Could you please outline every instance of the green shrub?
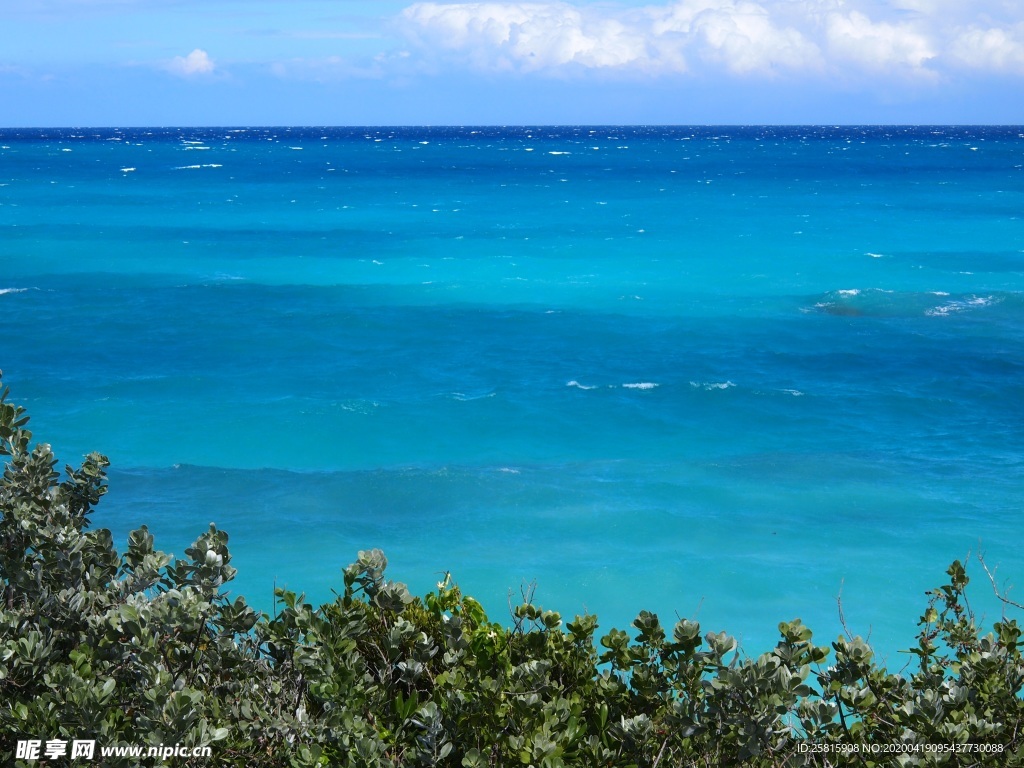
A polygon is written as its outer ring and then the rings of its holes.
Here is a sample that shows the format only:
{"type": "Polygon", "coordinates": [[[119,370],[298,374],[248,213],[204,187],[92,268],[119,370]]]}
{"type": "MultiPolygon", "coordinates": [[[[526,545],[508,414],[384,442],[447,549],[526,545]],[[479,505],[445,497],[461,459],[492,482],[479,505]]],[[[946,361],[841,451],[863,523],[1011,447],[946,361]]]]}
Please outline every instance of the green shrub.
{"type": "MultiPolygon", "coordinates": [[[[899,676],[876,664],[871,648],[857,636],[819,647],[800,620],[781,623],[777,647],[755,658],[746,657],[727,633],[704,633],[698,624],[684,619],[668,629],[646,610],[633,622],[633,636],[617,628],[599,637],[595,615],[577,616],[570,622],[525,598],[506,623],[495,622],[448,577],[422,599],[386,577],[387,560],[380,550],[364,551],[343,573],[343,591],[335,601],[315,608],[294,592],[279,590],[276,616],[259,615],[240,598],[229,601],[223,588],[234,576],[225,533],[211,525],[178,561],[157,550],[146,527],[130,533],[127,550],[119,556],[107,530],[89,530],[90,514],[106,490],[106,458],[95,453],[60,475],[49,445],[31,443],[24,409],[8,403],[6,388],[0,395],[0,453],[6,461],[0,491],[0,746],[18,766],[42,763],[15,756],[18,741],[94,739],[100,747],[147,745],[210,747],[212,758],[174,757],[175,765],[297,766],[630,767],[748,765],[753,766],[1024,765],[1024,665],[1019,624],[1005,617],[983,635],[965,601],[968,576],[959,561],[948,569],[949,583],[928,594],[911,673],[899,676]]],[[[165,764],[157,757],[108,756],[96,761],[109,766],[165,764]]]]}

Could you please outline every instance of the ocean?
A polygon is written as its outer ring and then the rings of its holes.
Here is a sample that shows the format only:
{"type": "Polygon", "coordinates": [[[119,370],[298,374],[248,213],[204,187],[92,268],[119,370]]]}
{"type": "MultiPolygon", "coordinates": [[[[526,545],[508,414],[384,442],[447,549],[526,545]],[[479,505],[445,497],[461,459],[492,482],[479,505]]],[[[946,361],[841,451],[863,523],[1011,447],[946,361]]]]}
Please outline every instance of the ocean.
{"type": "MultiPolygon", "coordinates": [[[[14,400],[28,408],[34,431],[68,464],[97,449],[111,458],[110,489],[92,518],[124,548],[128,531],[146,523],[162,549],[180,554],[212,522],[228,532],[238,577],[231,590],[270,612],[275,584],[329,601],[358,550],[380,547],[390,559],[388,574],[422,595],[448,572],[500,622],[527,591],[547,610],[597,613],[602,630],[626,627],[641,609],[656,611],[667,626],[683,616],[737,636],[750,655],[773,647],[779,622],[800,617],[826,645],[845,628],[869,638],[893,670],[907,664],[919,617],[952,561],[983,553],[1003,589],[1024,579],[1020,505],[1024,481],[1024,129],[1017,127],[375,127],[0,130],[0,363],[14,400]]],[[[986,624],[1002,610],[977,560],[969,565],[972,605],[986,624]]]]}

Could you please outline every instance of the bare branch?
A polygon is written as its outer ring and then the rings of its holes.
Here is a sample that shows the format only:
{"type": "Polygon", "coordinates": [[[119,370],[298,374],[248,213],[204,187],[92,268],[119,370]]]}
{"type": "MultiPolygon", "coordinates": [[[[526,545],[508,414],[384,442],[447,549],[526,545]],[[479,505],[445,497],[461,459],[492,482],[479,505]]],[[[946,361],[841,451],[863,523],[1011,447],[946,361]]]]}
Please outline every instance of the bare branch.
{"type": "MultiPolygon", "coordinates": [[[[990,570],[985,561],[983,555],[979,550],[978,559],[986,573],[989,579],[996,597],[1006,606],[1010,606],[1024,610],[1024,605],[1016,602],[1008,598],[999,588],[996,582],[994,569],[990,570]]],[[[1004,609],[1004,619],[1005,617],[1005,607],[1004,609]]]]}

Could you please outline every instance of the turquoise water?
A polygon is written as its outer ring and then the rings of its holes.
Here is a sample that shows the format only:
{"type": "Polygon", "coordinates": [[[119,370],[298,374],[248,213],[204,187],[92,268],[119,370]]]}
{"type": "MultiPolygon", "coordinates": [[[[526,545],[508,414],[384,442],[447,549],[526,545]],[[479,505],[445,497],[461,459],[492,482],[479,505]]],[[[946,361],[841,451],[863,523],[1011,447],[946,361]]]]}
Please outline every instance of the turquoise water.
{"type": "MultiPolygon", "coordinates": [[[[736,633],[751,653],[774,645],[777,622],[800,616],[825,641],[839,632],[838,594],[850,629],[867,635],[899,667],[926,598],[952,560],[982,550],[1008,584],[1024,578],[1019,532],[1024,440],[1024,132],[1019,128],[565,128],[0,130],[0,365],[16,400],[29,407],[35,430],[69,463],[97,449],[112,459],[111,490],[94,517],[123,544],[129,530],[146,523],[162,548],[180,553],[212,520],[229,532],[239,577],[233,588],[268,610],[275,582],[326,600],[359,549],[382,547],[392,574],[422,594],[448,570],[499,619],[531,581],[544,608],[598,614],[603,628],[626,625],[642,607],[736,633]]],[[[982,570],[974,565],[976,606],[991,620],[999,615],[982,570]]]]}

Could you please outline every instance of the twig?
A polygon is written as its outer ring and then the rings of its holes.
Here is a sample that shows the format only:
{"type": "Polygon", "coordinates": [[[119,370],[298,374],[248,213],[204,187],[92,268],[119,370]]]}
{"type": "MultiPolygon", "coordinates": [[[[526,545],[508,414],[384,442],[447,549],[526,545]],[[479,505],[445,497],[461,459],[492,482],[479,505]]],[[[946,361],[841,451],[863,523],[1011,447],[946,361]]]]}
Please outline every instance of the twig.
{"type": "Polygon", "coordinates": [[[1011,600],[1000,592],[995,579],[995,575],[993,571],[989,569],[984,559],[983,555],[979,550],[978,559],[986,573],[989,579],[996,597],[1005,605],[1012,606],[1024,610],[1024,605],[1011,600]]]}
{"type": "MultiPolygon", "coordinates": [[[[843,609],[842,598],[842,591],[845,581],[846,580],[841,580],[839,593],[836,597],[839,616],[842,628],[847,636],[851,641],[855,639],[854,635],[848,627],[843,609]]],[[[872,630],[870,626],[865,641],[870,641],[872,630]]]]}
{"type": "Polygon", "coordinates": [[[666,737],[657,756],[652,764],[651,768],[657,768],[663,756],[669,740],[671,736],[666,736],[666,737]]]}
{"type": "Polygon", "coordinates": [[[850,640],[854,640],[854,636],[847,625],[843,609],[842,598],[842,592],[845,580],[841,580],[839,592],[836,597],[838,612],[841,625],[845,633],[850,640]]]}

